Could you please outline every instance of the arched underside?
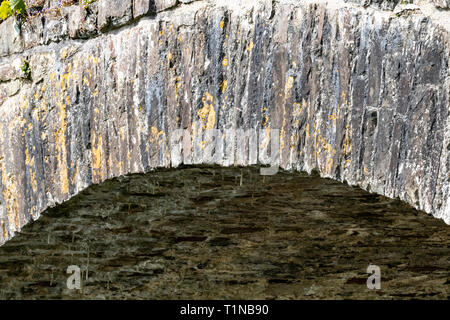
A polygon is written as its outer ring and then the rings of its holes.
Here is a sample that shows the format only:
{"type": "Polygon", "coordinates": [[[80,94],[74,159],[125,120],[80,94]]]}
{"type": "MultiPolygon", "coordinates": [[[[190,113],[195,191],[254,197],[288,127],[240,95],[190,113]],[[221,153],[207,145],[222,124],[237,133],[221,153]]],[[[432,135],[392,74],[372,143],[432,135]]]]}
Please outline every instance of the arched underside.
{"type": "MultiPolygon", "coordinates": [[[[91,185],[122,175],[183,164],[207,164],[213,162],[221,166],[267,164],[265,153],[272,130],[279,130],[280,168],[311,172],[316,169],[321,176],[347,182],[386,196],[403,200],[450,223],[449,150],[450,146],[449,111],[449,32],[418,9],[395,15],[390,11],[363,8],[343,3],[329,5],[285,0],[244,2],[246,6],[237,6],[235,1],[196,1],[153,16],[135,18],[133,23],[111,31],[102,25],[103,32],[90,39],[79,40],[52,37],[37,45],[42,34],[37,33],[36,38],[11,38],[10,55],[1,57],[0,105],[0,243],[4,243],[27,223],[49,207],[69,199],[91,185]],[[217,128],[225,142],[221,156],[212,162],[206,131],[217,128]],[[237,138],[252,130],[259,133],[258,143],[242,144],[237,138]],[[22,79],[18,70],[23,58],[29,61],[32,80],[22,79]],[[184,129],[190,138],[177,145],[176,133],[184,129]],[[21,49],[21,40],[30,46],[21,49]]],[[[116,7],[108,10],[110,25],[122,21],[116,7]]],[[[9,19],[0,26],[15,31],[9,19]]],[[[99,5],[98,14],[104,18],[105,8],[99,5]]]]}
{"type": "Polygon", "coordinates": [[[450,270],[450,236],[444,223],[399,201],[380,196],[331,180],[305,174],[282,171],[275,176],[261,177],[258,168],[184,167],[122,177],[89,188],[67,202],[46,211],[39,220],[28,225],[15,237],[0,248],[0,299],[123,299],[130,298],[153,299],[284,299],[289,298],[336,299],[347,298],[448,299],[450,270]],[[368,264],[378,265],[381,271],[381,290],[367,290],[368,264]],[[67,286],[67,267],[76,265],[81,269],[81,290],[70,290],[67,286]]]}

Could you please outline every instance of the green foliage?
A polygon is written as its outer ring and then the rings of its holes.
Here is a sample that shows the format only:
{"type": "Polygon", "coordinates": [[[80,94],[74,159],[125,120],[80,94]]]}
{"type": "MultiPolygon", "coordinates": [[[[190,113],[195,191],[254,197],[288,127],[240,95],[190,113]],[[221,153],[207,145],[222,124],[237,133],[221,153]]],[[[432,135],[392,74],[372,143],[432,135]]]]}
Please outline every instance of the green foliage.
{"type": "Polygon", "coordinates": [[[23,60],[21,65],[20,68],[24,74],[26,78],[26,79],[31,80],[31,69],[28,61],[27,60],[23,60]]]}
{"type": "Polygon", "coordinates": [[[10,16],[14,13],[13,12],[11,9],[9,1],[3,1],[0,7],[0,18],[1,20],[5,20],[10,16]]]}
{"type": "Polygon", "coordinates": [[[10,0],[11,9],[16,13],[20,13],[18,14],[25,12],[26,8],[26,6],[24,0],[10,0]]]}

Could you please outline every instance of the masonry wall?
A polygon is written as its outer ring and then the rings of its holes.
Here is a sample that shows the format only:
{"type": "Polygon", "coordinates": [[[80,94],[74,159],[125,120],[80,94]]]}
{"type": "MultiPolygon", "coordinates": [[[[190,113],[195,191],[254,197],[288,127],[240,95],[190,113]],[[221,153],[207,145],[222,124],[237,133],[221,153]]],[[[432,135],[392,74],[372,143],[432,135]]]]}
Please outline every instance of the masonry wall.
{"type": "MultiPolygon", "coordinates": [[[[327,4],[323,1],[214,1],[111,1],[101,0],[84,8],[78,5],[68,6],[19,24],[11,17],[0,25],[0,244],[4,242],[29,221],[38,218],[45,209],[70,198],[87,187],[117,176],[184,164],[209,163],[208,142],[203,133],[209,129],[262,130],[261,139],[267,142],[272,129],[280,129],[280,163],[282,168],[310,172],[315,169],[323,176],[356,185],[376,193],[403,200],[450,223],[450,203],[449,158],[450,142],[449,3],[441,0],[401,4],[396,1],[334,2],[327,4]],[[186,129],[193,139],[182,158],[174,153],[170,137],[178,129],[186,129]],[[20,67],[28,60],[32,78],[28,80],[20,67]]],[[[238,155],[232,138],[215,164],[224,166],[266,163],[263,153],[238,155]]]]}

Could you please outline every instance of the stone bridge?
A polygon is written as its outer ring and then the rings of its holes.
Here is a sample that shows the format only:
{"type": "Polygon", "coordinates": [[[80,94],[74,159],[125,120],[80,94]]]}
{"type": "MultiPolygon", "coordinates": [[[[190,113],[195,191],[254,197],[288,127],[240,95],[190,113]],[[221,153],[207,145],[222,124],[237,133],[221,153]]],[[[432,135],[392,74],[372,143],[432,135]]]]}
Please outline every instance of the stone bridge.
{"type": "Polygon", "coordinates": [[[137,0],[100,0],[85,6],[71,5],[18,23],[13,16],[0,25],[0,245],[8,240],[28,222],[38,219],[43,211],[76,195],[89,186],[119,176],[187,164],[214,164],[222,166],[266,165],[272,132],[279,131],[279,164],[282,169],[312,172],[392,198],[398,198],[450,224],[450,71],[449,0],[418,1],[365,1],[363,6],[358,1],[284,0],[241,1],[137,0]],[[212,161],[210,155],[217,139],[208,139],[207,131],[218,128],[224,141],[221,155],[212,161]],[[181,129],[184,133],[182,147],[172,137],[181,129]],[[252,130],[258,133],[253,141],[252,130]]]}

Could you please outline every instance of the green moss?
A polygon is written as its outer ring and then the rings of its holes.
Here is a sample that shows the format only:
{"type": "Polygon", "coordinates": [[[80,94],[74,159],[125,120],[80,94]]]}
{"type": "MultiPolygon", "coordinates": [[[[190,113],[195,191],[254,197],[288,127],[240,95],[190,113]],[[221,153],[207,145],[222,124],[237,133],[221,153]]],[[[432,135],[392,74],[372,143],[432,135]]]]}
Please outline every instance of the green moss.
{"type": "Polygon", "coordinates": [[[24,74],[27,80],[31,80],[31,71],[29,63],[27,60],[23,60],[21,65],[20,68],[24,74]]]}

